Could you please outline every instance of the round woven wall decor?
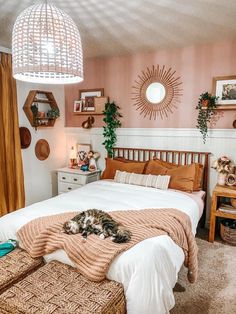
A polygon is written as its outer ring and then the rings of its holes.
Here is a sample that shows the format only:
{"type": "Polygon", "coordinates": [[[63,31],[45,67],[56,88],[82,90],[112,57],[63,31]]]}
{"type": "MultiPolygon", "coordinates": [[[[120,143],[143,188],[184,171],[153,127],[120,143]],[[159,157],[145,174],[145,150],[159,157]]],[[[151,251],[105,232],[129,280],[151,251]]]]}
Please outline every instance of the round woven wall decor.
{"type": "Polygon", "coordinates": [[[50,153],[50,147],[48,143],[45,139],[42,139],[38,140],[35,146],[35,154],[38,159],[42,161],[43,160],[47,159],[50,153]]]}
{"type": "Polygon", "coordinates": [[[31,142],[31,134],[28,128],[24,127],[20,127],[19,129],[20,135],[21,148],[24,149],[28,148],[30,146],[31,142]]]}
{"type": "Polygon", "coordinates": [[[138,80],[135,80],[132,93],[132,99],[134,102],[134,106],[136,106],[136,110],[139,110],[144,117],[148,116],[150,120],[153,119],[155,120],[159,115],[163,120],[163,117],[168,117],[168,113],[173,113],[172,109],[177,107],[176,105],[180,102],[180,98],[182,89],[180,87],[181,84],[180,77],[175,77],[176,71],[172,71],[171,67],[167,70],[164,66],[160,67],[158,64],[156,67],[154,66],[150,69],[147,67],[146,71],[142,71],[142,73],[138,76],[138,80]],[[147,90],[151,83],[158,83],[164,86],[165,92],[163,98],[158,102],[152,102],[148,100],[147,95],[147,90]]]}

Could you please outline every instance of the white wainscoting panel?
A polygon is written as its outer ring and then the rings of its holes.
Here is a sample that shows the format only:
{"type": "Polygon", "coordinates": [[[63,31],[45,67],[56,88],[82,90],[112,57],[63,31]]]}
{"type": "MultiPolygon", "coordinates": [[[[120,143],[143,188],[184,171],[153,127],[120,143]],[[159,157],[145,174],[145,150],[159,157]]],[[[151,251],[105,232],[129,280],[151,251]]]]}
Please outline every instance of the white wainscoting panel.
{"type": "MultiPolygon", "coordinates": [[[[205,144],[203,143],[201,134],[198,129],[170,129],[126,128],[117,129],[117,146],[122,147],[147,148],[162,149],[199,151],[206,152],[211,152],[210,163],[221,155],[226,155],[233,159],[236,163],[236,129],[216,129],[210,130],[209,135],[205,144]]],[[[99,162],[99,167],[104,170],[106,152],[102,143],[104,139],[102,134],[103,130],[102,128],[92,128],[91,130],[87,130],[80,128],[66,128],[67,153],[71,147],[77,143],[87,143],[91,144],[94,151],[98,151],[101,155],[99,162]]],[[[210,196],[216,183],[217,174],[214,169],[209,169],[209,186],[210,196]]],[[[208,197],[208,207],[207,222],[209,219],[210,197],[208,197]]]]}

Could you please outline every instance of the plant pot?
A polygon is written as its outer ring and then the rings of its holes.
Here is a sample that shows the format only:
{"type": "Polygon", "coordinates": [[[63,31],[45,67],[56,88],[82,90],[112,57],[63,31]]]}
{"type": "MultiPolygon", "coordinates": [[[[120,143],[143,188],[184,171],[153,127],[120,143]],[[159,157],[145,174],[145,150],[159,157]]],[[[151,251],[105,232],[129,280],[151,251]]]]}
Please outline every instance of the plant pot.
{"type": "Polygon", "coordinates": [[[217,183],[220,185],[224,186],[226,182],[226,180],[227,174],[223,173],[219,173],[217,179],[217,183]]]}
{"type": "Polygon", "coordinates": [[[38,111],[37,116],[37,118],[44,118],[45,116],[45,112],[41,111],[38,111]]]}
{"type": "Polygon", "coordinates": [[[204,108],[208,106],[209,102],[209,100],[202,100],[201,105],[202,103],[202,107],[204,107],[204,108]]]}

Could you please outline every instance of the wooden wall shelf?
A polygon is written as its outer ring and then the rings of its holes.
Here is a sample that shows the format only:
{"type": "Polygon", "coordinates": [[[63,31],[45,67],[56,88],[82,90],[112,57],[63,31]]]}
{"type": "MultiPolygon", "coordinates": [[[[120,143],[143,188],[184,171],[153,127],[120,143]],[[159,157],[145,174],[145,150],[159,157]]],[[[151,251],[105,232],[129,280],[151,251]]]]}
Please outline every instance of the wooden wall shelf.
{"type": "MultiPolygon", "coordinates": [[[[53,109],[59,109],[55,99],[52,93],[52,92],[36,90],[31,90],[28,95],[24,104],[23,109],[32,127],[38,128],[39,127],[53,127],[55,123],[56,118],[48,118],[46,115],[46,111],[45,113],[45,117],[34,117],[31,107],[35,104],[44,104],[48,106],[48,110],[53,109]],[[42,95],[46,98],[44,99],[43,97],[42,99],[42,95]],[[41,95],[41,99],[40,97],[39,95],[41,95]]],[[[41,111],[40,106],[39,107],[39,111],[41,111]]]]}
{"type": "MultiPolygon", "coordinates": [[[[236,110],[236,105],[226,105],[224,106],[220,105],[216,107],[215,110],[236,110]]],[[[202,109],[206,110],[208,108],[206,107],[202,107],[202,109]]]]}
{"type": "Polygon", "coordinates": [[[79,112],[73,113],[76,115],[104,115],[101,113],[99,113],[92,111],[88,112],[79,112]]]}
{"type": "Polygon", "coordinates": [[[223,106],[219,105],[220,106],[217,106],[216,110],[236,110],[236,105],[227,105],[223,106]]]}

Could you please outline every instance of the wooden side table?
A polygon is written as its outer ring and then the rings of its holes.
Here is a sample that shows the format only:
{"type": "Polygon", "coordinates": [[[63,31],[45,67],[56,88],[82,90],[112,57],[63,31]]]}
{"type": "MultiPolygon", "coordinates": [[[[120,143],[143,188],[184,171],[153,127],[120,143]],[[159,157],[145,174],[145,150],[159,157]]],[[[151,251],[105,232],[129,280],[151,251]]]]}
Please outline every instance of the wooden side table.
{"type": "Polygon", "coordinates": [[[218,210],[218,198],[223,197],[232,198],[236,198],[236,187],[233,187],[216,185],[213,191],[211,206],[210,228],[209,233],[209,242],[214,242],[215,236],[215,230],[216,218],[219,217],[227,218],[232,219],[236,219],[236,213],[229,213],[223,212],[218,210]]]}

